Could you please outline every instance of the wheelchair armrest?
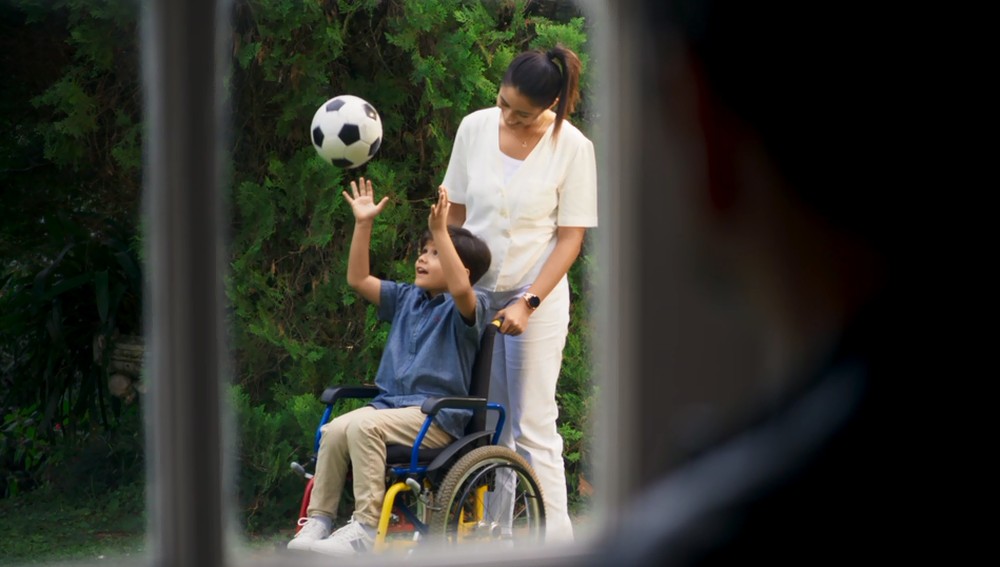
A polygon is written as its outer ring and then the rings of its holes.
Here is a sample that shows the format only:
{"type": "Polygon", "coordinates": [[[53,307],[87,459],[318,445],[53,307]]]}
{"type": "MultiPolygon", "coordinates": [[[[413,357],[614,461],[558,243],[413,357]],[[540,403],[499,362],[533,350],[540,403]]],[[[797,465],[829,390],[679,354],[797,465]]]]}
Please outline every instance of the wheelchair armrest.
{"type": "Polygon", "coordinates": [[[341,399],[368,399],[373,398],[378,395],[379,389],[374,386],[342,386],[338,387],[333,387],[325,389],[319,399],[325,404],[330,405],[341,399]]]}
{"type": "Polygon", "coordinates": [[[432,397],[425,400],[421,406],[421,410],[424,414],[431,415],[435,415],[439,410],[447,408],[456,409],[478,409],[484,407],[487,402],[487,398],[471,397],[444,397],[438,398],[432,397]]]}

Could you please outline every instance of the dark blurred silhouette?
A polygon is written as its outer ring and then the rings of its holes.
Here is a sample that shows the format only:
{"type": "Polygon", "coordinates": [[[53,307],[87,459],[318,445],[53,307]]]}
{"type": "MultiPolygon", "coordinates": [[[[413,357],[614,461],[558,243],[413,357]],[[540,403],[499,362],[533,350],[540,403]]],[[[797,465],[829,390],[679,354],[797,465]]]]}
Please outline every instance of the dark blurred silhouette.
{"type": "MultiPolygon", "coordinates": [[[[643,446],[647,453],[667,452],[660,480],[650,483],[599,543],[595,565],[706,564],[754,560],[772,564],[892,560],[925,556],[941,539],[948,517],[940,503],[951,489],[941,435],[946,427],[944,387],[929,387],[944,353],[937,313],[944,298],[929,286],[938,258],[932,253],[931,194],[919,188],[930,161],[925,128],[936,110],[913,116],[915,101],[929,99],[915,71],[927,61],[908,13],[890,13],[890,8],[848,3],[649,0],[641,3],[646,129],[643,211],[677,208],[658,239],[679,242],[671,269],[689,272],[700,292],[757,331],[760,350],[768,354],[766,387],[748,388],[728,420],[718,419],[682,444],[643,446]],[[646,203],[668,190],[674,195],[661,207],[646,203]]],[[[655,400],[659,382],[709,380],[694,373],[658,377],[656,367],[642,368],[655,400]]],[[[654,265],[660,242],[650,236],[637,254],[654,265]]],[[[644,293],[644,309],[655,310],[656,298],[644,293]]],[[[672,422],[660,413],[652,418],[669,430],[672,422]]],[[[722,347],[713,356],[727,357],[722,347]]]]}

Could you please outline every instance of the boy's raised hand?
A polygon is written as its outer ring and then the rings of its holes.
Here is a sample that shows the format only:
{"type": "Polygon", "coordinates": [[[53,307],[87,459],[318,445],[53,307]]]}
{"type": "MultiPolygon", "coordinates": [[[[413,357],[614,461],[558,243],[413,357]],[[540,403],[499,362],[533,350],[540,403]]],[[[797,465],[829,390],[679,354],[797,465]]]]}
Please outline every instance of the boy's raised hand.
{"type": "Polygon", "coordinates": [[[447,189],[443,186],[439,186],[438,199],[437,203],[433,204],[428,219],[428,227],[433,232],[437,230],[447,230],[447,224],[448,214],[450,207],[450,202],[448,199],[447,189]]]}
{"type": "Polygon", "coordinates": [[[381,212],[388,200],[388,197],[383,197],[381,201],[376,204],[375,197],[371,181],[362,177],[355,181],[351,181],[351,191],[350,195],[346,190],[342,192],[345,198],[351,205],[356,221],[369,221],[373,219],[381,212]]]}

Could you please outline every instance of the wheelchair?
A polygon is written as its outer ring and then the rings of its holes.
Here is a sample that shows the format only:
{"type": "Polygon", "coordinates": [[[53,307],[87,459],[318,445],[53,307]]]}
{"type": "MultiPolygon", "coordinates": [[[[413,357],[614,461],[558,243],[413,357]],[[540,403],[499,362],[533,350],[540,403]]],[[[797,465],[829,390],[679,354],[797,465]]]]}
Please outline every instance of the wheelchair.
{"type": "MultiPolygon", "coordinates": [[[[537,476],[525,459],[512,450],[497,444],[505,419],[505,407],[487,401],[494,339],[500,323],[494,320],[483,332],[474,363],[469,396],[426,399],[420,408],[427,416],[413,446],[387,445],[386,491],[372,551],[410,550],[425,540],[452,545],[472,543],[493,543],[516,546],[543,542],[544,537],[545,507],[537,476]],[[444,448],[419,448],[436,412],[446,408],[471,409],[473,413],[463,436],[444,448]],[[495,412],[497,417],[495,431],[487,428],[487,412],[495,412]]],[[[313,475],[323,427],[331,418],[335,402],[346,399],[371,399],[379,393],[374,386],[342,386],[327,388],[320,398],[326,406],[315,435],[313,456],[305,466],[293,462],[290,467],[307,480],[298,518],[306,518],[314,480],[313,475]]],[[[351,493],[349,480],[344,492],[351,493]]]]}

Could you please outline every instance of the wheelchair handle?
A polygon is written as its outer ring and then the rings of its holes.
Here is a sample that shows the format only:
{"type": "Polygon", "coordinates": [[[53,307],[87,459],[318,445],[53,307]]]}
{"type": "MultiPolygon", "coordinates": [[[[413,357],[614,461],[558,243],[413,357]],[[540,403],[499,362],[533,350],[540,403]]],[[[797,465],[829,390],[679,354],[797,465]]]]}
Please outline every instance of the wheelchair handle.
{"type": "Polygon", "coordinates": [[[301,476],[306,479],[311,479],[314,475],[310,473],[307,473],[305,469],[302,465],[297,462],[292,462],[289,467],[297,474],[301,476]]]}

